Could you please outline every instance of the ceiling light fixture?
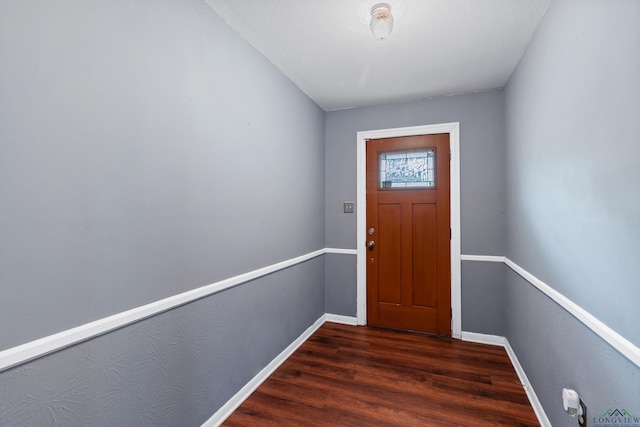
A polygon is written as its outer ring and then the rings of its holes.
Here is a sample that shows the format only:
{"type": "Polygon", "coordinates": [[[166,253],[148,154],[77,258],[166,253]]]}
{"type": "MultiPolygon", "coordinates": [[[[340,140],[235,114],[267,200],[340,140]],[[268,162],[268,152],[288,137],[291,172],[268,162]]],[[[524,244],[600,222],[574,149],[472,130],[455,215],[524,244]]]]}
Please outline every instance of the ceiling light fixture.
{"type": "Polygon", "coordinates": [[[389,4],[384,3],[380,3],[373,6],[371,10],[371,15],[370,28],[373,35],[376,39],[381,40],[385,39],[390,35],[393,28],[393,24],[394,20],[390,8],[389,4]]]}

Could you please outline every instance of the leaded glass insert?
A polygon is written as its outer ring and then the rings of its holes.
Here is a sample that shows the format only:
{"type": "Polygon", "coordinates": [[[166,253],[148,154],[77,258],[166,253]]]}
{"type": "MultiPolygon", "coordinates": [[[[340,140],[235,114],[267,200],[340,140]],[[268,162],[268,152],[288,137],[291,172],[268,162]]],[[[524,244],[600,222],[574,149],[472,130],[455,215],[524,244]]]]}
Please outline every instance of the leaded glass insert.
{"type": "Polygon", "coordinates": [[[431,149],[429,150],[421,150],[381,153],[380,158],[379,176],[381,188],[431,188],[435,186],[435,150],[431,149]]]}

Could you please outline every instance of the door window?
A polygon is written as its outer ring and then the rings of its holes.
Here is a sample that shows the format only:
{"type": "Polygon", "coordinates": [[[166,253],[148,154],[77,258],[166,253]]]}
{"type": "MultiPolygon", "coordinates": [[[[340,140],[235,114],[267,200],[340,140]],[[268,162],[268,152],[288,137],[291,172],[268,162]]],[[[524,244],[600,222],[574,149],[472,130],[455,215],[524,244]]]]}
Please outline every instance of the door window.
{"type": "Polygon", "coordinates": [[[406,188],[431,188],[435,187],[435,149],[429,149],[427,150],[419,150],[388,152],[380,153],[379,158],[380,163],[379,172],[379,184],[380,189],[406,188]]]}

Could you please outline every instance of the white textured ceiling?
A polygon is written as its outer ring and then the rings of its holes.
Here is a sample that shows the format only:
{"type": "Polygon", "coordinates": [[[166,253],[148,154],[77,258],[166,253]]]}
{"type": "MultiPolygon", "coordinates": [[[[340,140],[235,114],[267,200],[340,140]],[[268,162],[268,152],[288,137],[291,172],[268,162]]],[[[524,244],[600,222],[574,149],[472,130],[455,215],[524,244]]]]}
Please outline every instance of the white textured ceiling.
{"type": "Polygon", "coordinates": [[[394,29],[390,37],[382,41],[374,39],[368,28],[369,10],[380,0],[205,0],[217,13],[319,105],[326,110],[405,101],[435,96],[465,93],[501,88],[506,84],[547,7],[549,0],[387,0],[395,17],[394,29]]]}

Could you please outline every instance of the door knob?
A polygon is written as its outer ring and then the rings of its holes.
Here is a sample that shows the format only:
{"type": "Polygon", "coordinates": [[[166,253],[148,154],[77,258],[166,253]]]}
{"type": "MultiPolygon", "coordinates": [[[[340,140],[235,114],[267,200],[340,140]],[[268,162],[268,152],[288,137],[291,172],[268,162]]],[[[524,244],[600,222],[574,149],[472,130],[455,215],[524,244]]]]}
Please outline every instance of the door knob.
{"type": "Polygon", "coordinates": [[[368,241],[367,246],[369,250],[373,250],[375,246],[375,242],[373,240],[369,240],[371,241],[368,241]]]}

